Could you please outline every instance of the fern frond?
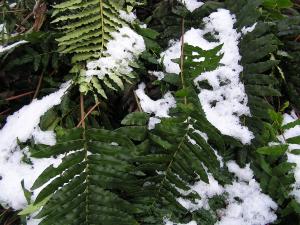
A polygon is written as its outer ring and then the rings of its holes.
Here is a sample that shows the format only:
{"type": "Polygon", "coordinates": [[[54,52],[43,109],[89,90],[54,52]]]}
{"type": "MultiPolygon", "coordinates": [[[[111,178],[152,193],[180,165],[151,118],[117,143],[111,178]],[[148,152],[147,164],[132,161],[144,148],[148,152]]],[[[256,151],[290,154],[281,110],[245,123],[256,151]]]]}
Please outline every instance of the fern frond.
{"type": "MultiPolygon", "coordinates": [[[[141,217],[142,224],[151,225],[163,224],[163,220],[167,217],[172,219],[175,223],[183,223],[187,218],[186,214],[191,214],[194,221],[200,224],[205,224],[209,225],[217,223],[217,217],[216,210],[222,207],[223,202],[221,196],[214,196],[210,201],[210,210],[204,209],[190,210],[180,203],[180,200],[195,203],[202,198],[195,192],[189,192],[192,185],[199,181],[209,183],[209,176],[212,176],[222,184],[230,183],[231,178],[226,168],[222,165],[214,148],[218,149],[218,152],[225,156],[225,144],[219,131],[208,122],[199,102],[193,80],[200,74],[204,72],[216,69],[222,56],[217,56],[216,53],[220,50],[220,46],[211,50],[205,51],[197,47],[185,45],[184,61],[183,88],[181,84],[177,96],[177,107],[171,115],[173,117],[162,119],[160,124],[156,125],[155,129],[148,132],[148,138],[141,144],[140,155],[134,159],[138,170],[142,172],[140,179],[143,184],[141,191],[136,194],[134,202],[142,209],[142,213],[136,216],[141,217]],[[202,57],[206,58],[201,63],[197,60],[202,57]]],[[[128,116],[125,120],[126,124],[137,125],[131,121],[143,121],[143,117],[138,114],[128,116]]],[[[138,141],[144,141],[141,136],[138,141]]]]}
{"type": "Polygon", "coordinates": [[[133,225],[138,223],[132,215],[138,210],[123,197],[138,186],[132,173],[132,165],[128,162],[135,153],[136,146],[127,138],[115,132],[93,129],[89,130],[75,129],[72,130],[66,130],[59,138],[58,142],[54,147],[46,147],[40,146],[32,151],[32,157],[49,157],[61,154],[65,154],[61,164],[57,167],[50,166],[43,172],[35,182],[32,189],[36,189],[42,186],[50,180],[53,180],[44,187],[37,197],[34,204],[37,204],[49,196],[51,196],[50,200],[43,206],[36,218],[42,218],[40,225],[69,224],[107,224],[133,225]]]}
{"type": "Polygon", "coordinates": [[[57,39],[64,53],[69,53],[74,54],[73,61],[74,63],[99,58],[103,53],[105,46],[109,39],[111,32],[116,30],[124,24],[124,23],[119,17],[118,7],[111,1],[99,0],[101,1],[90,0],[86,1],[76,0],[70,0],[54,6],[55,10],[53,15],[60,15],[52,22],[65,24],[60,29],[64,30],[64,35],[57,39]],[[95,46],[95,42],[100,44],[95,46]],[[81,52],[87,52],[84,54],[81,52]]]}
{"type": "Polygon", "coordinates": [[[274,140],[273,144],[256,149],[256,156],[253,162],[257,177],[261,180],[261,186],[264,191],[268,193],[273,199],[282,204],[282,209],[278,212],[283,217],[290,215],[299,213],[300,204],[295,200],[293,195],[298,191],[298,180],[295,174],[299,169],[299,164],[297,163],[299,151],[295,144],[300,144],[300,136],[290,137],[286,137],[285,134],[289,132],[288,130],[293,128],[300,124],[300,120],[296,120],[285,125],[281,125],[283,121],[283,117],[280,112],[278,113],[270,110],[270,117],[272,117],[274,125],[269,128],[274,140]]]}
{"type": "Polygon", "coordinates": [[[244,69],[241,78],[245,85],[245,89],[248,96],[248,104],[252,116],[245,118],[245,124],[256,136],[255,140],[256,144],[264,145],[268,143],[261,134],[265,133],[265,129],[264,124],[271,121],[268,111],[272,107],[268,100],[274,97],[282,96],[278,88],[278,82],[273,73],[274,68],[278,65],[279,61],[275,60],[272,56],[279,49],[280,42],[276,36],[270,32],[272,29],[272,25],[265,22],[261,21],[261,14],[258,8],[261,6],[262,2],[258,0],[253,1],[243,0],[238,2],[230,0],[226,0],[226,4],[231,11],[237,15],[237,21],[236,28],[241,31],[243,27],[250,27],[256,23],[255,29],[241,38],[240,45],[240,53],[242,57],[241,64],[244,69]]]}

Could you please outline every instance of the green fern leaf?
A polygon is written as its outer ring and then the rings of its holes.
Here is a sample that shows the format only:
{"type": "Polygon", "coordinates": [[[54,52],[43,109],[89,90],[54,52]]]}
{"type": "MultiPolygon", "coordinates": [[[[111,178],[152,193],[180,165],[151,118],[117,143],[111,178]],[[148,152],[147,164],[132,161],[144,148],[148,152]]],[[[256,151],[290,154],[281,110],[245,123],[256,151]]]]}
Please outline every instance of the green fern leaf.
{"type": "Polygon", "coordinates": [[[66,130],[61,132],[57,145],[45,148],[41,145],[39,149],[32,150],[32,155],[36,157],[49,157],[61,154],[66,154],[61,163],[58,167],[49,166],[39,177],[35,182],[32,189],[36,189],[42,186],[50,180],[53,179],[50,183],[46,185],[38,195],[34,204],[36,205],[40,203],[49,196],[51,196],[49,200],[42,208],[37,217],[42,219],[39,225],[56,224],[111,224],[130,225],[139,224],[132,215],[138,210],[132,204],[125,200],[122,196],[127,192],[138,186],[135,178],[131,173],[133,167],[129,161],[135,153],[136,146],[127,138],[115,132],[94,129],[88,130],[74,129],[72,130],[66,130]]]}

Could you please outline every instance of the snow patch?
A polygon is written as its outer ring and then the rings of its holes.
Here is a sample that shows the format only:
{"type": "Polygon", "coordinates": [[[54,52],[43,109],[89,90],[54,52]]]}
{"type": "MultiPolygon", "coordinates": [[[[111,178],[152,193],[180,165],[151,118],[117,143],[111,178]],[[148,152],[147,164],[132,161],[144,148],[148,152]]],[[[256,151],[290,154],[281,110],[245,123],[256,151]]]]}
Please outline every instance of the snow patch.
{"type": "Polygon", "coordinates": [[[150,122],[148,126],[149,130],[154,128],[156,124],[160,122],[159,118],[169,117],[169,110],[172,108],[176,107],[176,101],[175,99],[170,92],[168,92],[164,95],[162,99],[154,100],[153,100],[148,96],[146,95],[145,91],[145,87],[146,87],[144,83],[141,83],[138,88],[135,92],[140,101],[141,106],[144,112],[146,112],[150,114],[154,114],[154,117],[151,119],[150,117],[150,122]]]}
{"type": "Polygon", "coordinates": [[[244,26],[241,31],[243,35],[247,35],[246,34],[251,32],[254,31],[255,27],[256,28],[257,23],[255,23],[250,27],[246,27],[244,26]]]}
{"type": "Polygon", "coordinates": [[[162,80],[165,76],[165,74],[163,72],[159,71],[148,71],[149,74],[153,76],[157,77],[158,80],[162,80]]]}
{"type": "Polygon", "coordinates": [[[117,31],[111,33],[112,38],[107,45],[107,49],[104,53],[105,56],[100,58],[97,60],[88,62],[86,74],[87,78],[91,79],[92,76],[96,76],[100,79],[102,79],[108,74],[117,74],[115,75],[124,74],[129,75],[133,70],[130,66],[130,62],[134,61],[142,52],[146,49],[143,37],[139,35],[130,28],[125,26],[121,28],[117,31]]]}
{"type": "Polygon", "coordinates": [[[198,0],[180,0],[186,7],[190,12],[192,12],[198,8],[200,8],[204,3],[202,1],[198,0]]]}
{"type": "MultiPolygon", "coordinates": [[[[28,148],[21,150],[16,141],[25,142],[33,137],[36,143],[39,143],[51,145],[55,144],[55,136],[53,132],[46,131],[46,132],[41,131],[38,126],[41,116],[54,106],[60,104],[62,98],[67,90],[70,86],[72,82],[67,82],[56,92],[44,97],[39,100],[35,99],[31,104],[25,106],[7,118],[6,124],[4,126],[0,131],[0,175],[2,179],[0,181],[0,202],[5,204],[15,209],[21,209],[27,204],[21,185],[21,181],[24,179],[25,188],[29,189],[33,183],[43,170],[52,164],[57,165],[61,162],[61,158],[55,159],[38,159],[30,158],[29,155],[28,148]],[[25,159],[30,160],[30,164],[25,163],[25,159]]],[[[36,195],[39,190],[34,193],[36,195]]]]}
{"type": "Polygon", "coordinates": [[[225,165],[227,165],[229,172],[233,173],[240,179],[238,180],[247,181],[251,181],[249,180],[253,179],[254,175],[253,171],[250,168],[250,164],[247,164],[245,168],[240,168],[234,161],[230,161],[225,165]]]}
{"type": "Polygon", "coordinates": [[[16,42],[7,46],[4,46],[0,45],[0,53],[3,53],[8,51],[19,46],[23,44],[28,43],[28,41],[22,40],[17,42],[16,42]]]}
{"type": "Polygon", "coordinates": [[[219,213],[221,217],[220,221],[215,225],[263,225],[274,222],[277,218],[275,212],[278,206],[268,195],[262,193],[259,185],[253,177],[253,172],[248,165],[245,169],[240,168],[240,167],[233,161],[226,165],[232,170],[235,175],[237,179],[230,185],[225,185],[225,191],[228,195],[227,202],[228,205],[226,209],[220,211],[219,213]]]}
{"type": "Polygon", "coordinates": [[[124,20],[129,23],[131,23],[137,18],[135,14],[133,12],[127,13],[126,11],[122,10],[119,11],[120,17],[120,18],[124,20]]]}
{"type": "MultiPolygon", "coordinates": [[[[233,161],[226,164],[230,172],[234,173],[235,178],[232,184],[223,187],[216,181],[212,175],[208,173],[209,182],[207,183],[200,181],[191,186],[189,191],[177,190],[184,196],[185,196],[191,193],[196,193],[201,197],[193,202],[183,198],[177,198],[178,202],[189,211],[195,211],[201,209],[209,210],[210,208],[208,203],[209,199],[217,195],[222,195],[226,196],[227,207],[223,209],[218,210],[218,217],[220,218],[216,225],[265,225],[274,222],[277,218],[275,212],[278,206],[269,196],[261,192],[261,189],[259,185],[253,177],[253,172],[248,164],[245,168],[241,168],[233,161]]],[[[173,223],[168,220],[166,220],[172,225],[173,223]]]]}
{"type": "Polygon", "coordinates": [[[197,193],[200,197],[202,199],[196,199],[194,203],[186,199],[181,197],[176,199],[178,202],[189,211],[195,211],[199,209],[204,209],[209,210],[210,208],[208,203],[209,199],[217,195],[221,195],[225,192],[224,191],[223,187],[219,185],[219,184],[214,178],[211,174],[208,173],[209,184],[202,181],[200,181],[196,183],[192,186],[189,187],[192,188],[188,191],[177,190],[184,196],[186,196],[191,193],[197,193]]]}
{"type": "MultiPolygon", "coordinates": [[[[200,74],[194,81],[196,85],[201,81],[207,80],[213,90],[202,89],[199,87],[200,92],[198,96],[209,122],[219,129],[222,134],[231,136],[239,140],[244,144],[250,144],[254,136],[251,131],[240,123],[240,116],[251,116],[250,110],[247,105],[248,101],[244,86],[241,82],[239,76],[243,69],[239,62],[241,59],[238,46],[241,35],[234,28],[234,24],[236,20],[235,16],[230,14],[230,10],[220,9],[203,19],[205,26],[203,30],[193,28],[185,33],[184,37],[185,43],[207,50],[214,48],[223,43],[220,53],[224,55],[220,62],[222,64],[216,70],[200,74]],[[203,36],[208,33],[212,34],[218,41],[216,42],[209,42],[203,36]]],[[[165,67],[166,72],[180,74],[180,66],[171,60],[180,58],[181,52],[181,41],[171,41],[171,47],[161,54],[161,59],[165,67]]]]}
{"type": "Polygon", "coordinates": [[[169,219],[164,219],[164,224],[167,225],[197,225],[196,221],[192,221],[186,224],[180,224],[171,222],[169,219]]]}
{"type": "MultiPolygon", "coordinates": [[[[289,144],[289,152],[288,151],[287,154],[287,161],[291,163],[295,163],[296,165],[293,172],[294,172],[295,182],[291,195],[295,197],[296,201],[300,203],[300,155],[297,155],[290,153],[290,151],[297,149],[300,149],[300,145],[294,144],[289,144]]],[[[300,125],[298,125],[290,129],[286,130],[285,130],[284,134],[278,137],[278,138],[281,142],[282,143],[286,143],[285,140],[291,138],[295,137],[300,136],[300,125]]],[[[284,125],[295,121],[299,119],[293,110],[290,115],[288,114],[284,114],[284,116],[283,125],[284,125]]]]}

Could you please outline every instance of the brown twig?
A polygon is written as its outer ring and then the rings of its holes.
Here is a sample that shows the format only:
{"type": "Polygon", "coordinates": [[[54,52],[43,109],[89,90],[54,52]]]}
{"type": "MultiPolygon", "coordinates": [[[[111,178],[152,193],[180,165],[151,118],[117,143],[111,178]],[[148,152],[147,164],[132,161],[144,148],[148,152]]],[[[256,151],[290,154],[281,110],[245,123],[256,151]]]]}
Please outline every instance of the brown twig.
{"type": "Polygon", "coordinates": [[[138,108],[139,111],[142,112],[143,112],[140,102],[137,95],[136,95],[135,91],[133,91],[134,95],[138,108]]]}
{"type": "Polygon", "coordinates": [[[37,98],[38,94],[39,93],[42,82],[44,75],[44,74],[43,72],[40,76],[37,87],[34,94],[33,99],[37,98]]]}
{"type": "Polygon", "coordinates": [[[19,95],[9,97],[4,100],[9,101],[10,101],[18,99],[32,94],[35,92],[33,91],[29,91],[31,92],[27,92],[19,95]]]}
{"type": "Polygon", "coordinates": [[[81,126],[82,122],[83,124],[85,120],[94,110],[94,109],[100,105],[100,102],[98,102],[92,107],[91,108],[85,115],[78,124],[77,127],[77,128],[81,126]]]}
{"type": "Polygon", "coordinates": [[[84,104],[84,97],[82,93],[80,93],[80,103],[81,119],[79,125],[80,126],[81,124],[84,129],[85,127],[85,119],[84,104]]]}
{"type": "Polygon", "coordinates": [[[12,109],[9,108],[5,110],[1,112],[0,111],[0,116],[1,116],[10,111],[12,109]]]}

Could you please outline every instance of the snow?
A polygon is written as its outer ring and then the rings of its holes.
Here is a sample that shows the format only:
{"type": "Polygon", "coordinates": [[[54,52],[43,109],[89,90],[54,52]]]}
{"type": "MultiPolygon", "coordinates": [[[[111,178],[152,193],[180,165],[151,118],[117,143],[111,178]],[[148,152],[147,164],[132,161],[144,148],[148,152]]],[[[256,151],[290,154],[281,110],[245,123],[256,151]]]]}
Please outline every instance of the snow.
{"type": "Polygon", "coordinates": [[[30,218],[29,221],[28,219],[26,225],[39,225],[39,223],[43,220],[39,219],[34,219],[30,218]]]}
{"type": "Polygon", "coordinates": [[[0,24],[0,32],[6,31],[5,30],[5,25],[4,24],[0,24]]]}
{"type": "MultiPolygon", "coordinates": [[[[232,184],[226,185],[224,187],[219,184],[209,172],[208,174],[209,182],[207,183],[200,181],[191,186],[189,191],[185,191],[178,189],[182,196],[186,196],[191,193],[197,193],[200,197],[200,199],[196,199],[194,203],[182,197],[177,199],[178,202],[189,211],[195,211],[201,209],[209,210],[210,208],[208,202],[210,198],[219,195],[224,195],[226,198],[226,203],[227,207],[217,211],[219,220],[215,225],[264,225],[273,222],[277,219],[275,212],[277,209],[277,204],[267,195],[262,193],[259,185],[254,178],[253,172],[248,164],[245,168],[241,168],[233,161],[231,161],[226,164],[230,172],[232,172],[235,176],[232,184]]],[[[170,224],[174,224],[168,220],[166,220],[170,224]]]]}
{"type": "Polygon", "coordinates": [[[91,79],[92,76],[96,76],[100,79],[102,79],[107,75],[118,75],[122,74],[129,75],[133,70],[130,66],[130,62],[134,61],[145,49],[145,45],[143,37],[139,35],[130,28],[125,26],[116,31],[111,33],[112,38],[107,45],[107,49],[104,53],[105,56],[100,58],[97,60],[88,62],[86,74],[87,78],[91,79]]]}
{"type": "MultiPolygon", "coordinates": [[[[238,46],[241,35],[234,28],[234,24],[236,20],[235,16],[230,14],[230,11],[223,9],[218,9],[218,11],[211,14],[207,17],[203,19],[205,25],[204,29],[191,29],[185,33],[184,37],[185,43],[207,50],[211,49],[223,43],[220,53],[224,54],[220,62],[221,64],[216,70],[200,74],[194,81],[196,85],[201,81],[207,80],[213,90],[202,89],[199,87],[199,94],[198,96],[204,111],[209,122],[213,124],[223,134],[231,136],[239,140],[244,144],[250,144],[255,135],[246,127],[241,124],[240,119],[241,116],[251,116],[250,110],[247,105],[248,101],[244,86],[241,82],[239,76],[243,69],[239,62],[241,59],[238,46]],[[215,42],[209,42],[203,36],[209,32],[219,41],[215,42]]],[[[180,70],[179,65],[171,60],[180,58],[181,52],[181,41],[173,42],[172,40],[170,48],[161,54],[161,59],[165,67],[166,72],[179,74],[180,70]]]]}
{"type": "Polygon", "coordinates": [[[234,173],[240,180],[245,181],[250,181],[254,176],[253,172],[250,168],[250,164],[247,164],[245,168],[240,168],[234,161],[230,161],[225,165],[227,165],[229,172],[234,173]]]}
{"type": "Polygon", "coordinates": [[[12,2],[9,6],[11,10],[12,9],[16,7],[17,5],[17,3],[15,1],[13,4],[12,2]]]}
{"type": "Polygon", "coordinates": [[[220,211],[221,220],[215,225],[265,225],[274,222],[277,218],[275,212],[278,206],[268,195],[262,193],[259,185],[253,177],[253,172],[248,165],[245,169],[240,168],[235,162],[231,161],[227,166],[232,170],[235,175],[237,179],[230,185],[225,185],[225,191],[228,195],[227,201],[227,205],[226,209],[220,211]]]}
{"type": "Polygon", "coordinates": [[[28,41],[22,40],[17,42],[16,42],[7,46],[4,46],[0,45],[0,53],[3,53],[8,51],[14,48],[19,46],[20,45],[27,43],[28,43],[28,41]]]}
{"type": "Polygon", "coordinates": [[[159,123],[161,118],[169,117],[169,110],[172,108],[176,107],[176,101],[175,99],[170,92],[168,92],[164,95],[162,99],[154,100],[153,100],[148,96],[146,95],[145,91],[145,87],[146,87],[144,83],[141,83],[138,88],[135,92],[140,101],[140,104],[144,112],[146,112],[150,114],[154,114],[154,117],[151,117],[148,126],[149,129],[154,129],[155,125],[159,123]]]}
{"type": "Polygon", "coordinates": [[[182,3],[185,4],[186,8],[191,12],[192,12],[203,5],[204,3],[202,1],[198,0],[181,0],[182,3]]]}
{"type": "MultiPolygon", "coordinates": [[[[54,159],[35,159],[29,157],[29,153],[28,148],[21,150],[16,141],[25,142],[31,138],[34,138],[36,143],[41,143],[51,145],[55,144],[55,137],[54,133],[49,131],[43,132],[38,126],[41,116],[54,106],[60,104],[62,98],[67,90],[70,86],[72,82],[65,82],[58,91],[46,96],[39,100],[35,99],[31,104],[25,106],[7,118],[6,124],[4,126],[0,131],[0,175],[2,178],[0,181],[0,202],[5,204],[15,209],[22,209],[27,203],[22,190],[21,182],[24,178],[25,189],[29,189],[33,183],[43,170],[52,164],[56,165],[61,162],[60,158],[54,159]],[[31,159],[32,165],[23,162],[24,157],[31,159]]],[[[36,195],[38,191],[34,193],[36,195]]]]}
{"type": "Polygon", "coordinates": [[[148,129],[150,130],[154,129],[156,125],[160,123],[161,121],[162,120],[156,117],[151,117],[149,118],[148,129]]]}
{"type": "Polygon", "coordinates": [[[120,17],[120,18],[124,20],[129,23],[131,23],[137,18],[135,14],[133,12],[127,13],[126,11],[122,10],[119,11],[120,17]]]}
{"type": "MultiPolygon", "coordinates": [[[[297,149],[300,149],[300,145],[294,144],[289,144],[289,153],[288,151],[287,154],[288,159],[286,160],[291,163],[295,163],[296,167],[295,166],[293,173],[294,171],[295,183],[291,195],[295,197],[296,201],[300,203],[300,155],[296,155],[291,153],[290,151],[297,149]]],[[[281,142],[282,143],[286,143],[285,141],[286,139],[295,137],[300,136],[300,126],[298,125],[293,128],[286,130],[285,130],[284,134],[278,137],[278,138],[281,142]]],[[[284,114],[283,126],[284,125],[295,121],[299,119],[298,118],[294,111],[292,111],[291,114],[284,114]]]]}
{"type": "Polygon", "coordinates": [[[32,136],[35,142],[35,144],[42,144],[52,146],[56,144],[56,137],[54,131],[42,131],[38,125],[34,130],[32,134],[32,136]]]}
{"type": "Polygon", "coordinates": [[[209,199],[216,195],[222,195],[224,191],[223,187],[219,185],[219,184],[209,172],[208,175],[209,183],[206,183],[202,181],[200,181],[191,186],[189,191],[183,191],[179,189],[177,190],[184,196],[186,196],[191,193],[196,193],[202,198],[200,199],[196,199],[194,203],[182,197],[178,198],[177,199],[178,202],[189,211],[196,211],[196,210],[204,208],[204,209],[209,210],[210,208],[208,203],[209,199]]]}
{"type": "Polygon", "coordinates": [[[197,225],[196,221],[192,221],[186,224],[183,224],[179,223],[181,224],[176,223],[176,224],[172,222],[168,219],[164,219],[164,224],[167,225],[197,225]]]}
{"type": "Polygon", "coordinates": [[[246,27],[244,26],[241,31],[243,35],[247,35],[246,34],[251,32],[254,31],[255,27],[256,28],[257,23],[255,23],[250,27],[246,27]]]}
{"type": "Polygon", "coordinates": [[[165,74],[161,71],[148,71],[149,74],[156,77],[158,80],[162,80],[164,78],[165,74]]]}

